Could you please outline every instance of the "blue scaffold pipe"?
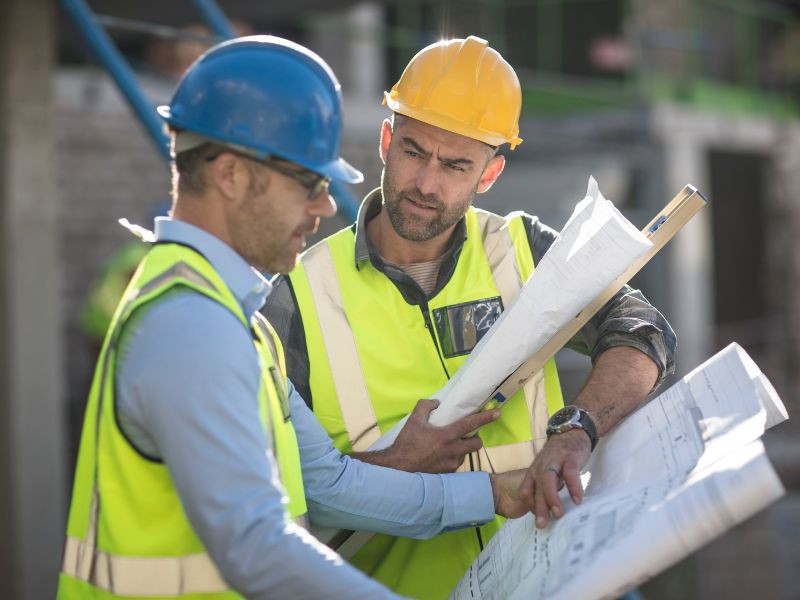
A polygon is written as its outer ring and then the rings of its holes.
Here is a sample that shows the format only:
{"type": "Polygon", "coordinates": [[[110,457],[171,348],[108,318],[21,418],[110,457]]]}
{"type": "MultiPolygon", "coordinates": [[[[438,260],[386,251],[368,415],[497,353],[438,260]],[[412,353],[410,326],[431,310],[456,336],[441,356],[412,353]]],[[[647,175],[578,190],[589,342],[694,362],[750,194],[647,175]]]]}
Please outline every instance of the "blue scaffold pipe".
{"type": "Polygon", "coordinates": [[[62,6],[78,28],[94,54],[111,75],[128,103],[145,127],[162,156],[169,162],[169,140],[163,130],[162,122],[156,113],[154,105],[148,101],[142,92],[133,72],[103,28],[99,25],[87,3],[83,0],[60,0],[62,6]]]}
{"type": "Polygon", "coordinates": [[[214,33],[224,39],[229,39],[237,37],[229,21],[215,0],[193,0],[193,4],[202,15],[206,23],[214,33]]]}

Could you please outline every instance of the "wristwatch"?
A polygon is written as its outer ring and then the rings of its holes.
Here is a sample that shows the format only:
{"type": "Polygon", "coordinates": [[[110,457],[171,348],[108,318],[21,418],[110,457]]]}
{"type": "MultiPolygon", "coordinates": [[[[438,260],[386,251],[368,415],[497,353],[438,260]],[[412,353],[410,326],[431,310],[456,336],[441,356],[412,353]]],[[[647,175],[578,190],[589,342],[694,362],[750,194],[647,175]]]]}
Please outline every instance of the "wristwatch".
{"type": "Polygon", "coordinates": [[[594,449],[598,441],[597,429],[589,413],[583,409],[570,405],[559,410],[551,416],[548,422],[546,432],[548,439],[555,434],[563,433],[570,430],[578,428],[586,432],[590,439],[591,443],[591,450],[594,449]]]}

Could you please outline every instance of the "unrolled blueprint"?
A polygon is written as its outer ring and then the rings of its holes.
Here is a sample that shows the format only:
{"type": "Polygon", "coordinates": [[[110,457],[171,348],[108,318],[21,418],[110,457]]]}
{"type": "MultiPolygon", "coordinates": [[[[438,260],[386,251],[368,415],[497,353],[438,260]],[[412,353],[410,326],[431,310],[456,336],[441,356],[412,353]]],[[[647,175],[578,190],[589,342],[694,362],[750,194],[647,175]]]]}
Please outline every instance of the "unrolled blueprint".
{"type": "Polygon", "coordinates": [[[507,522],[481,553],[451,594],[451,600],[613,598],[660,572],[779,498],[785,492],[766,456],[760,438],[764,430],[788,418],[786,410],[768,380],[739,345],[733,343],[657,397],[630,415],[599,443],[584,471],[585,498],[577,507],[564,494],[565,515],[542,531],[535,528],[531,515],[507,522]]]}

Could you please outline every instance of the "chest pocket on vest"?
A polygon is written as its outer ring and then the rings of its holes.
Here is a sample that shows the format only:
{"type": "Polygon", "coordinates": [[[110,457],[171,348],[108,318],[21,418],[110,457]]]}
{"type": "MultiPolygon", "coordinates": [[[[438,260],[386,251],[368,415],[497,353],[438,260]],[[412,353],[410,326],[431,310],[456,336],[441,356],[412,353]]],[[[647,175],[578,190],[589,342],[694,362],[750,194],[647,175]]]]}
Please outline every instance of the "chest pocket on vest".
{"type": "Polygon", "coordinates": [[[486,333],[495,322],[504,309],[500,296],[481,300],[438,308],[433,310],[433,319],[442,348],[443,356],[447,358],[468,354],[486,333]]]}

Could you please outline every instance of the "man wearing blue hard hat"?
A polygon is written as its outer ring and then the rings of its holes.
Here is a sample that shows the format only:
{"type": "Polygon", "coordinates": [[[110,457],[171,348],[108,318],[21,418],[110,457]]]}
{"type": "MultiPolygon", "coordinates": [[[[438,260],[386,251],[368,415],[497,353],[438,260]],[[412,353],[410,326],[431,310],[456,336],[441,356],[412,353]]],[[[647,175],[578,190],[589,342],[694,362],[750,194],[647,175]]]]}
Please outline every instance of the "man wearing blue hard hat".
{"type": "MultiPolygon", "coordinates": [[[[157,219],[149,251],[137,269],[113,317],[101,351],[87,407],[77,465],[58,594],[60,598],[176,598],[392,598],[396,595],[350,566],[308,534],[303,527],[307,515],[321,525],[420,537],[484,523],[498,513],[517,517],[526,510],[515,494],[523,473],[491,477],[483,472],[425,476],[365,464],[340,454],[287,379],[281,342],[258,312],[271,288],[258,270],[285,273],[292,269],[307,235],[315,231],[321,217],[334,215],[336,207],[327,190],[329,181],[357,182],[362,175],[339,156],[341,125],[339,84],[329,67],[311,51],[280,38],[260,36],[224,42],[203,55],[184,75],[169,106],[158,108],[170,130],[173,147],[173,204],[171,216],[157,219]]],[[[497,417],[489,413],[470,417],[448,428],[454,440],[497,417]]]]}

